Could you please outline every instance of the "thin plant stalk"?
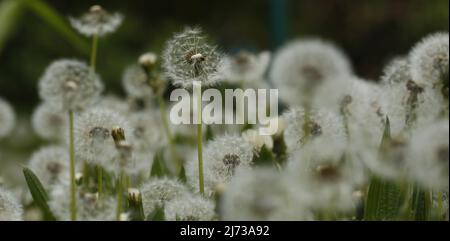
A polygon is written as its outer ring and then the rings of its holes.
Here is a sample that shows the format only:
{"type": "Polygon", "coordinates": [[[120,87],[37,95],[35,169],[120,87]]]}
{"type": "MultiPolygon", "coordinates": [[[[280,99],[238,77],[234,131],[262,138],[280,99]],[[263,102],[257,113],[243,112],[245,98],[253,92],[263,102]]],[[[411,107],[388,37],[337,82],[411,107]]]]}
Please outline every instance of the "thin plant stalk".
{"type": "Polygon", "coordinates": [[[202,116],[202,88],[200,83],[197,83],[193,85],[197,92],[197,111],[199,124],[197,125],[198,127],[197,137],[198,139],[198,159],[199,185],[199,189],[201,194],[204,194],[204,184],[203,163],[203,157],[202,153],[203,145],[203,133],[202,129],[203,125],[202,116]]]}
{"type": "Polygon", "coordinates": [[[117,202],[116,217],[116,221],[120,221],[120,216],[122,212],[123,198],[122,189],[123,191],[123,172],[121,171],[118,178],[117,185],[117,202]]]}
{"type": "Polygon", "coordinates": [[[166,106],[161,92],[157,94],[157,100],[159,105],[160,113],[165,133],[169,141],[169,147],[171,154],[176,166],[176,173],[178,174],[181,169],[181,164],[177,154],[175,142],[175,139],[171,130],[167,117],[166,106]]]}
{"type": "Polygon", "coordinates": [[[96,67],[96,63],[98,47],[98,41],[99,39],[98,34],[94,34],[92,38],[92,45],[91,54],[90,63],[92,71],[94,71],[95,73],[96,67]]]}
{"type": "Polygon", "coordinates": [[[97,168],[98,181],[97,179],[98,191],[98,196],[100,199],[103,193],[103,171],[101,167],[99,165],[97,168]]]}
{"type": "Polygon", "coordinates": [[[71,220],[74,221],[77,219],[77,206],[76,193],[75,172],[75,158],[74,137],[74,114],[72,110],[70,110],[69,113],[69,146],[70,168],[70,194],[71,192],[70,206],[71,220]]]}

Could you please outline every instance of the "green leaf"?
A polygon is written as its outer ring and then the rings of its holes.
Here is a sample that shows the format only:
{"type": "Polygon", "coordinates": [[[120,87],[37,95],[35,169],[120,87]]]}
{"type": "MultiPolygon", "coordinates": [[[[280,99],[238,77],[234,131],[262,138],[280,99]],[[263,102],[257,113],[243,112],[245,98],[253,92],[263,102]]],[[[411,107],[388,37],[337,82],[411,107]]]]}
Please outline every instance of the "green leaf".
{"type": "Polygon", "coordinates": [[[272,165],[276,164],[275,161],[275,159],[273,154],[264,144],[263,146],[258,154],[259,155],[255,155],[256,161],[255,159],[255,164],[258,165],[272,165]]]}
{"type": "Polygon", "coordinates": [[[186,172],[183,164],[181,167],[180,173],[179,171],[179,175],[178,177],[181,182],[186,183],[187,181],[186,172]]]}
{"type": "Polygon", "coordinates": [[[166,176],[167,173],[165,169],[164,164],[161,158],[161,154],[160,153],[156,153],[158,154],[155,154],[150,176],[153,177],[161,177],[166,176]]]}
{"type": "Polygon", "coordinates": [[[402,193],[402,186],[396,183],[392,182],[388,180],[384,180],[376,177],[373,177],[370,183],[369,189],[366,201],[364,218],[367,221],[396,220],[399,215],[403,198],[402,193]]]}
{"type": "Polygon", "coordinates": [[[206,141],[212,140],[214,137],[214,133],[211,126],[209,125],[207,125],[206,128],[206,141]]]}
{"type": "Polygon", "coordinates": [[[49,199],[47,193],[41,183],[37,177],[30,169],[24,167],[23,171],[27,184],[34,201],[39,208],[40,208],[44,215],[46,219],[52,221],[56,220],[47,203],[49,199]]]}
{"type": "Polygon", "coordinates": [[[24,5],[22,0],[5,0],[0,3],[0,54],[4,46],[12,33],[14,28],[17,23],[19,18],[23,11],[23,7],[24,5]]]}
{"type": "Polygon", "coordinates": [[[150,213],[147,217],[147,221],[165,221],[165,218],[164,207],[156,207],[154,211],[150,213]]]}
{"type": "Polygon", "coordinates": [[[68,23],[67,20],[48,4],[41,0],[24,0],[27,7],[61,35],[79,51],[88,56],[90,49],[88,42],[75,32],[68,23]]]}
{"type": "Polygon", "coordinates": [[[385,125],[385,129],[384,130],[382,139],[380,145],[380,151],[381,151],[389,145],[392,139],[391,132],[390,121],[389,117],[386,117],[385,125]]]}
{"type": "Polygon", "coordinates": [[[131,196],[129,193],[128,197],[128,201],[129,205],[128,211],[130,214],[130,220],[133,221],[145,221],[145,216],[143,206],[142,197],[140,194],[136,196],[131,196]]]}
{"type": "Polygon", "coordinates": [[[428,221],[430,216],[431,206],[432,201],[431,194],[429,191],[425,191],[418,187],[414,187],[413,198],[413,208],[414,220],[419,221],[428,221]]]}

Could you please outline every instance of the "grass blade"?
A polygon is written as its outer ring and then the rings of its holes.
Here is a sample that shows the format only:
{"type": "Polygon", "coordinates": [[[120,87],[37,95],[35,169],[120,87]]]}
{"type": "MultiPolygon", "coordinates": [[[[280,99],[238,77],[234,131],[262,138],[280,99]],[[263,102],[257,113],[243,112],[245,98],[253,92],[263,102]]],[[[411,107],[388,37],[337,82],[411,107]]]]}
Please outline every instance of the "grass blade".
{"type": "Polygon", "coordinates": [[[24,6],[22,0],[5,0],[0,3],[0,54],[3,48],[12,32],[15,26],[18,21],[17,21],[21,14],[24,6]]]}
{"type": "Polygon", "coordinates": [[[54,222],[55,218],[49,207],[47,203],[49,199],[47,193],[41,183],[37,177],[30,169],[24,167],[23,171],[27,184],[34,201],[39,208],[40,208],[44,215],[46,219],[54,222]]]}

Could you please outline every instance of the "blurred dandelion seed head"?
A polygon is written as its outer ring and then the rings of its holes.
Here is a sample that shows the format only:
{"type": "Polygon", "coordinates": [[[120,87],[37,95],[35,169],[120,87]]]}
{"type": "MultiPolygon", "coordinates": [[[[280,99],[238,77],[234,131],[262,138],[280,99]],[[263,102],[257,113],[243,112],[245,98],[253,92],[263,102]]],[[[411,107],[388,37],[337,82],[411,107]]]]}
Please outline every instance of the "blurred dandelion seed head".
{"type": "Polygon", "coordinates": [[[89,37],[94,35],[103,36],[115,32],[119,28],[123,21],[123,16],[119,13],[110,13],[105,10],[99,5],[93,5],[89,11],[78,18],[69,17],[70,22],[73,28],[82,34],[89,37]]]}

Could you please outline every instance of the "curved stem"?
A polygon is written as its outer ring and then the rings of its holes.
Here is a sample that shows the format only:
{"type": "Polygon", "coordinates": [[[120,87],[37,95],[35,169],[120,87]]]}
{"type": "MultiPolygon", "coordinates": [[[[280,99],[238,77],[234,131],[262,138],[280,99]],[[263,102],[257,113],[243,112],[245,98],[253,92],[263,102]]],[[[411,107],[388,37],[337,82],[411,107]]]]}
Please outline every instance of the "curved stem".
{"type": "Polygon", "coordinates": [[[172,132],[170,128],[169,123],[167,119],[167,115],[165,103],[161,93],[157,93],[157,100],[159,104],[160,113],[166,135],[169,141],[169,146],[172,156],[174,162],[175,162],[176,167],[176,171],[177,175],[178,173],[181,169],[181,163],[179,158],[178,157],[176,149],[175,140],[172,132]]]}
{"type": "Polygon", "coordinates": [[[95,73],[96,68],[96,64],[98,44],[98,35],[96,34],[94,34],[92,38],[92,46],[91,53],[90,64],[91,68],[95,73]]]}
{"type": "Polygon", "coordinates": [[[71,197],[70,206],[71,220],[74,221],[77,219],[77,214],[76,193],[75,172],[75,163],[74,132],[74,116],[73,111],[69,110],[69,146],[70,168],[70,189],[71,197]]]}

